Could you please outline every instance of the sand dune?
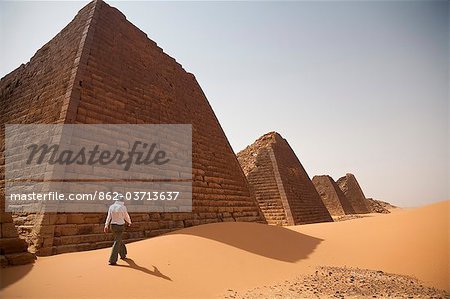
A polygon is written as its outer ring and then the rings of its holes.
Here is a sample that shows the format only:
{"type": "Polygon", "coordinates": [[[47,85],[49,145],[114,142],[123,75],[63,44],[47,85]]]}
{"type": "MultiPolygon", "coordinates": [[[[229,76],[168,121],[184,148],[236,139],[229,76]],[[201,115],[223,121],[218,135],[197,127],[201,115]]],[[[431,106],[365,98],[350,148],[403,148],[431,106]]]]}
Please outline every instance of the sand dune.
{"type": "Polygon", "coordinates": [[[128,245],[130,260],[119,260],[119,266],[107,266],[109,249],[65,254],[39,258],[36,264],[2,269],[0,298],[71,298],[163,297],[168,298],[185,297],[198,298],[215,297],[229,289],[244,290],[310,273],[318,266],[338,266],[357,267],[415,276],[427,285],[449,290],[449,200],[425,207],[340,222],[305,225],[287,228],[251,223],[219,223],[190,228],[128,245]]]}

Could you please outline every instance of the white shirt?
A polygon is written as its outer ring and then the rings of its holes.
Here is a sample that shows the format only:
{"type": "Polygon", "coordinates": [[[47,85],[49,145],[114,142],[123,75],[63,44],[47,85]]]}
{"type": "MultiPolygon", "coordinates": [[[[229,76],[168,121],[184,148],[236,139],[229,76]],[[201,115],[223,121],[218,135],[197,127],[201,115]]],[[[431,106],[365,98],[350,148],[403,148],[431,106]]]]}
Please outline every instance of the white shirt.
{"type": "Polygon", "coordinates": [[[130,224],[131,224],[131,220],[126,207],[123,202],[119,201],[117,201],[109,207],[108,214],[106,219],[105,226],[106,227],[110,224],[108,223],[121,225],[125,224],[125,221],[130,224]]]}

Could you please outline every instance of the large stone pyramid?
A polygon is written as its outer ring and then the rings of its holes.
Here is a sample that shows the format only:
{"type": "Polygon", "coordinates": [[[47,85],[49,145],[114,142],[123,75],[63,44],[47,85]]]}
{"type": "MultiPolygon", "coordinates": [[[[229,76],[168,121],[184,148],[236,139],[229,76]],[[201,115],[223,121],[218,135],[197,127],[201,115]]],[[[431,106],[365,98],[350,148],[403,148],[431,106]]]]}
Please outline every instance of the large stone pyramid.
{"type": "Polygon", "coordinates": [[[318,176],[314,176],[312,180],[313,183],[323,202],[332,216],[341,216],[347,214],[355,214],[354,210],[350,203],[344,194],[337,185],[335,181],[331,177],[327,175],[322,175],[318,176]]]}
{"type": "MultiPolygon", "coordinates": [[[[0,82],[2,123],[25,124],[35,123],[56,124],[192,124],[192,194],[193,213],[144,213],[132,215],[135,224],[125,235],[126,240],[136,240],[189,226],[222,221],[265,221],[256,201],[249,190],[249,186],[229,143],[212,109],[194,76],[184,70],[182,66],[164,52],[140,30],[128,21],[121,12],[102,1],[93,1],[84,7],[64,29],[38,51],[27,64],[21,66],[3,78],[0,82]]],[[[30,242],[30,248],[40,255],[46,255],[72,251],[87,250],[111,245],[111,236],[102,233],[106,214],[78,213],[45,213],[14,215],[15,223],[30,242]]],[[[1,133],[2,155],[0,159],[4,165],[4,127],[1,133]]],[[[4,189],[1,194],[4,201],[4,189]]]]}
{"type": "Polygon", "coordinates": [[[285,139],[275,132],[271,132],[261,137],[252,144],[237,154],[238,159],[241,165],[263,213],[266,219],[269,224],[284,225],[293,225],[320,222],[332,221],[332,218],[324,205],[306,172],[295,154],[285,139]]]}
{"type": "Polygon", "coordinates": [[[345,195],[349,201],[354,210],[358,214],[368,213],[370,212],[367,206],[366,202],[366,198],[358,182],[353,174],[348,173],[339,179],[338,179],[337,183],[339,187],[345,195]]]}

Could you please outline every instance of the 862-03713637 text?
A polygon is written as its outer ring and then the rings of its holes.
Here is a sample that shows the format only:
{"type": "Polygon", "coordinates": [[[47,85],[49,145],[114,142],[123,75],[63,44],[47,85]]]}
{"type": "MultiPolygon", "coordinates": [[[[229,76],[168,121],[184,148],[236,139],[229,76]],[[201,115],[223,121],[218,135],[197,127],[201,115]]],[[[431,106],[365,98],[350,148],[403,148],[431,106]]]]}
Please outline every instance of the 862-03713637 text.
{"type": "Polygon", "coordinates": [[[138,201],[138,200],[145,201],[175,201],[181,193],[178,191],[137,191],[123,192],[97,191],[90,193],[63,193],[55,191],[51,191],[49,192],[14,193],[9,195],[9,200],[12,201],[82,201],[92,201],[96,200],[103,201],[112,201],[119,200],[138,201]]]}

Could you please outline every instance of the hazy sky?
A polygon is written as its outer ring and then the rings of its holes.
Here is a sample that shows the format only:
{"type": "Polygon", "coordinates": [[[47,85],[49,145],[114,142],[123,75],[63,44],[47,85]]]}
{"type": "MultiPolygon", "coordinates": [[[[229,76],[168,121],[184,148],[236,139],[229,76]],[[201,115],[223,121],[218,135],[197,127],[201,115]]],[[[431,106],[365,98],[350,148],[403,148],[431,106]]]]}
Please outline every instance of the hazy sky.
{"type": "MultiPolygon", "coordinates": [[[[106,1],[119,9],[137,26],[188,70],[196,75],[235,151],[239,151],[266,132],[277,131],[288,140],[311,177],[317,174],[329,174],[336,180],[348,171],[356,175],[367,197],[379,198],[403,206],[415,206],[449,198],[450,139],[449,130],[449,1],[307,2],[127,2],[106,1]]],[[[87,2],[0,2],[0,77],[29,60],[38,49],[60,31],[87,2]]]]}

